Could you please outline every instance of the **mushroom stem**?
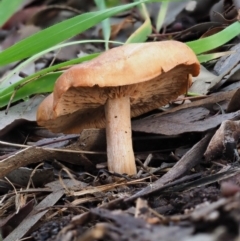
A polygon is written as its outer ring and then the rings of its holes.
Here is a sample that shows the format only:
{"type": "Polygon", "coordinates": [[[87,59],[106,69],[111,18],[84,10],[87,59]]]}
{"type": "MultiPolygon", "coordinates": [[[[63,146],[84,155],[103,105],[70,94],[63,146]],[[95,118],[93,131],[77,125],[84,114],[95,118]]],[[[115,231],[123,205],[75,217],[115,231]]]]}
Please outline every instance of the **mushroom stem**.
{"type": "Polygon", "coordinates": [[[105,105],[106,128],[107,150],[108,162],[108,166],[109,170],[121,174],[125,173],[131,175],[136,173],[136,166],[135,161],[132,144],[131,118],[130,109],[130,100],[129,96],[124,96],[126,97],[114,98],[115,99],[109,98],[105,105]]]}

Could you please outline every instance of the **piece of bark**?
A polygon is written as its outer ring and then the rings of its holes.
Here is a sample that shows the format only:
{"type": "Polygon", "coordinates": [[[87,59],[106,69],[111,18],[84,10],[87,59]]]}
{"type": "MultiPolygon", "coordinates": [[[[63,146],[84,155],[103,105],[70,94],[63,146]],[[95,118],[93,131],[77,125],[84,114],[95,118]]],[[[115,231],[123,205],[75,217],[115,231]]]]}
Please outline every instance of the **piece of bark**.
{"type": "Polygon", "coordinates": [[[232,97],[229,103],[226,112],[227,110],[227,114],[228,113],[236,111],[240,109],[240,104],[239,106],[240,100],[240,89],[237,89],[237,90],[232,97]]]}
{"type": "Polygon", "coordinates": [[[238,154],[236,149],[237,147],[237,143],[240,137],[240,121],[234,121],[228,120],[223,122],[212,138],[209,144],[207,149],[204,154],[205,158],[206,161],[210,161],[215,159],[218,158],[223,157],[232,161],[237,158],[238,154]]]}
{"type": "Polygon", "coordinates": [[[59,160],[68,160],[68,162],[76,164],[81,165],[88,170],[92,169],[94,167],[93,163],[88,160],[85,156],[80,153],[76,153],[72,152],[64,152],[64,149],[60,152],[53,149],[50,150],[46,148],[37,147],[33,146],[34,147],[28,147],[15,153],[0,161],[0,178],[2,178],[14,170],[15,170],[20,167],[23,167],[30,164],[40,162],[44,160],[53,159],[55,158],[59,160]]]}

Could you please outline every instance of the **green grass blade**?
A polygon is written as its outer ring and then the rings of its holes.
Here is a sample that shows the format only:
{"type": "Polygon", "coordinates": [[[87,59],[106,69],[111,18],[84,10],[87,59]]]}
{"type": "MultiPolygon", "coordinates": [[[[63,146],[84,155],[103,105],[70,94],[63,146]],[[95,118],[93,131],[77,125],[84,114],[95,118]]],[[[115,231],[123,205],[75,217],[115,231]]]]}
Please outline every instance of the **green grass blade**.
{"type": "Polygon", "coordinates": [[[81,15],[72,18],[64,21],[53,26],[43,30],[21,41],[0,53],[0,65],[5,65],[15,61],[21,60],[37,53],[57,44],[78,34],[84,31],[100,22],[105,19],[120,12],[131,8],[139,4],[139,2],[136,2],[96,12],[85,13],[81,15]]]}
{"type": "Polygon", "coordinates": [[[92,59],[99,55],[95,53],[90,55],[64,62],[39,71],[38,72],[19,81],[13,84],[8,87],[3,89],[0,93],[0,108],[6,106],[14,92],[15,92],[15,94],[12,100],[12,102],[27,98],[31,95],[36,94],[50,92],[52,91],[56,80],[62,72],[52,73],[50,72],[58,70],[64,67],[75,64],[78,64],[92,59]]]}
{"type": "MultiPolygon", "coordinates": [[[[37,81],[36,86],[41,84],[37,79],[42,79],[47,75],[53,71],[55,71],[67,66],[84,62],[92,59],[99,55],[98,53],[94,53],[83,57],[74,59],[43,69],[32,75],[20,80],[15,83],[11,84],[11,86],[5,87],[1,89],[1,84],[0,87],[0,107],[5,106],[13,95],[13,93],[16,93],[11,101],[14,102],[19,100],[24,99],[34,94],[48,92],[53,90],[53,86],[56,80],[57,79],[53,79],[53,74],[51,80],[52,82],[48,85],[42,84],[41,88],[35,86],[35,81],[37,81]],[[31,84],[32,88],[28,88],[29,84],[31,84]]],[[[56,49],[76,44],[95,42],[101,43],[105,40],[82,40],[80,41],[76,41],[60,44],[58,45],[43,51],[33,56],[22,63],[9,73],[6,79],[7,80],[15,73],[20,71],[24,67],[32,61],[38,58],[48,52],[56,49]]],[[[109,41],[110,43],[119,44],[124,44],[116,41],[109,41]]]]}
{"type": "Polygon", "coordinates": [[[234,51],[225,51],[227,52],[222,52],[207,54],[198,55],[197,57],[200,63],[204,63],[215,59],[220,58],[220,57],[229,55],[234,54],[234,51]]]}
{"type": "MultiPolygon", "coordinates": [[[[45,50],[37,54],[36,54],[30,58],[26,60],[20,64],[15,68],[11,71],[2,79],[1,78],[0,87],[0,95],[1,93],[1,85],[2,85],[11,77],[17,72],[18,72],[23,68],[33,61],[39,58],[45,54],[51,51],[58,49],[76,44],[91,43],[101,43],[105,41],[103,40],[82,40],[78,41],[74,41],[60,44],[45,50]]],[[[115,44],[119,44],[119,45],[123,44],[122,42],[112,41],[108,41],[115,44]]]]}
{"type": "Polygon", "coordinates": [[[18,10],[24,0],[1,0],[0,3],[0,28],[16,11],[17,10],[18,10]]]}
{"type": "Polygon", "coordinates": [[[109,7],[113,7],[121,4],[121,0],[105,0],[106,6],[109,7]]]}
{"type": "MultiPolygon", "coordinates": [[[[126,43],[138,43],[145,42],[150,34],[151,34],[152,30],[152,28],[151,21],[149,16],[148,11],[145,4],[143,3],[140,4],[139,9],[142,15],[145,20],[143,24],[132,34],[130,36],[127,40],[126,43]]],[[[137,2],[137,0],[134,1],[137,2]]]]}
{"type": "Polygon", "coordinates": [[[46,75],[39,78],[33,82],[31,82],[28,84],[19,89],[16,93],[15,99],[23,99],[27,97],[29,97],[29,93],[35,94],[42,93],[52,92],[56,79],[64,72],[59,71],[59,72],[50,73],[46,75]]]}
{"type": "Polygon", "coordinates": [[[223,45],[235,37],[240,34],[240,22],[237,21],[226,28],[220,32],[208,37],[201,39],[185,43],[196,53],[194,54],[200,54],[218,47],[223,45]]]}
{"type": "MultiPolygon", "coordinates": [[[[51,73],[39,78],[33,82],[31,82],[23,87],[17,91],[12,101],[13,102],[18,101],[16,100],[26,99],[30,96],[29,93],[35,94],[47,92],[51,92],[53,88],[54,84],[56,80],[62,73],[63,72],[54,72],[56,73],[51,73]]],[[[0,96],[0,108],[7,106],[12,95],[13,91],[12,91],[8,93],[8,94],[0,96]]]]}
{"type": "MultiPolygon", "coordinates": [[[[85,61],[88,61],[94,58],[100,54],[97,53],[93,53],[95,54],[88,55],[80,58],[76,58],[72,60],[66,61],[59,64],[54,65],[47,68],[45,68],[31,75],[19,80],[16,82],[4,88],[0,89],[0,99],[1,101],[1,96],[11,93],[17,88],[18,90],[18,86],[26,84],[29,81],[33,80],[33,81],[50,73],[54,71],[58,71],[63,68],[65,68],[72,65],[81,63],[85,61]]],[[[31,92],[27,94],[29,95],[33,94],[31,92]]]]}
{"type": "MultiPolygon", "coordinates": [[[[110,38],[111,30],[111,26],[110,21],[108,18],[102,21],[102,31],[105,42],[106,40],[105,45],[105,49],[108,50],[109,48],[109,42],[108,42],[110,38]]],[[[105,0],[95,0],[95,3],[99,9],[100,10],[105,10],[106,8],[105,0]]]]}
{"type": "Polygon", "coordinates": [[[163,26],[164,21],[167,13],[168,7],[169,2],[163,2],[160,7],[159,13],[157,17],[156,28],[156,29],[158,33],[163,26]]]}

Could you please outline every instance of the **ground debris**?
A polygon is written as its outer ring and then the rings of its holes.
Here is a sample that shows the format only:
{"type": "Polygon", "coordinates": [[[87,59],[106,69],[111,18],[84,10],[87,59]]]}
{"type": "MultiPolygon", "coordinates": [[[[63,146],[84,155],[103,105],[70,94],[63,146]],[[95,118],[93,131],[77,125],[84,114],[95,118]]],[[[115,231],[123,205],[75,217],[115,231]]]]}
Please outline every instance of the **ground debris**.
{"type": "MultiPolygon", "coordinates": [[[[128,240],[143,241],[147,240],[150,241],[164,240],[168,241],[177,240],[202,240],[201,238],[205,237],[205,240],[235,240],[238,234],[238,229],[240,217],[240,207],[239,203],[240,199],[240,195],[238,194],[229,198],[221,198],[218,200],[211,203],[206,202],[196,206],[193,210],[191,210],[184,214],[170,216],[166,216],[163,223],[159,218],[159,222],[152,223],[147,221],[142,215],[134,217],[130,210],[119,210],[119,209],[111,211],[103,208],[96,208],[92,209],[88,212],[73,218],[69,225],[62,230],[54,241],[60,241],[64,240],[69,241],[75,240],[82,241],[105,240],[114,240],[124,241],[128,240]]],[[[150,212],[153,217],[155,214],[152,209],[147,206],[141,209],[142,213],[150,212]]]]}
{"type": "MultiPolygon", "coordinates": [[[[92,209],[88,216],[88,221],[95,222],[100,219],[101,221],[96,224],[93,228],[88,230],[77,238],[79,241],[107,239],[108,240],[117,240],[121,241],[128,240],[145,241],[143,240],[156,241],[162,239],[162,240],[171,241],[189,236],[193,230],[192,227],[184,227],[174,226],[170,227],[164,226],[152,225],[147,223],[142,219],[136,218],[119,210],[117,211],[111,211],[104,209],[92,209]]],[[[64,237],[71,236],[67,233],[60,235],[55,241],[65,240],[64,237]]],[[[76,218],[73,223],[77,223],[76,218]]]]}

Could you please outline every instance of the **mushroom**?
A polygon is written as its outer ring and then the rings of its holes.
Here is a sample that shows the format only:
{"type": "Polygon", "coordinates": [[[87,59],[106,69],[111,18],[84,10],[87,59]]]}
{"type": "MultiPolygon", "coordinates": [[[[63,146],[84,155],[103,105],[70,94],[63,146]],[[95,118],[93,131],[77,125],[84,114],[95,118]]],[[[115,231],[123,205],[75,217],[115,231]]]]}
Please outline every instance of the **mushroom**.
{"type": "Polygon", "coordinates": [[[136,166],[132,144],[131,117],[135,117],[152,110],[160,107],[175,99],[181,94],[186,93],[191,82],[191,75],[196,76],[199,74],[200,65],[194,53],[188,46],[183,43],[175,41],[163,41],[161,42],[156,42],[129,44],[114,48],[105,52],[91,61],[76,65],[65,71],[56,81],[53,93],[48,96],[40,105],[37,112],[37,120],[38,124],[54,132],[73,133],[79,133],[85,128],[106,128],[107,151],[108,165],[109,170],[118,173],[126,173],[130,175],[136,173],[136,166]]]}

